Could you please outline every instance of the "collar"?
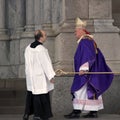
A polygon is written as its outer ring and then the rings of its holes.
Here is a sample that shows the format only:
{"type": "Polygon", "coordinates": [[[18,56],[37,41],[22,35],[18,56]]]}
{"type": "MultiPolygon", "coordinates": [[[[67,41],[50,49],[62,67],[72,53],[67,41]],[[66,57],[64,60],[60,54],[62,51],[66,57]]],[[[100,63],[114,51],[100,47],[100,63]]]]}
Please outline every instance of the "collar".
{"type": "Polygon", "coordinates": [[[88,34],[82,35],[77,41],[78,45],[79,43],[83,38],[87,36],[91,38],[93,38],[93,35],[88,34]]]}
{"type": "Polygon", "coordinates": [[[38,47],[36,46],[41,45],[44,44],[36,40],[32,43],[31,43],[30,47],[33,48],[38,47]]]}

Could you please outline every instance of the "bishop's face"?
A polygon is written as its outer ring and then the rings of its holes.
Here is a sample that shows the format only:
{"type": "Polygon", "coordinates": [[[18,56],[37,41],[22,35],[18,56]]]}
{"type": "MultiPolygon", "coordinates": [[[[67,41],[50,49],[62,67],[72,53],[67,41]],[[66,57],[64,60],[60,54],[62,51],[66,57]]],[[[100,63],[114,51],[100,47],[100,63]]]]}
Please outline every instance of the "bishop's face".
{"type": "Polygon", "coordinates": [[[85,33],[82,28],[76,28],[75,31],[75,35],[77,39],[77,40],[81,38],[81,36],[85,34],[85,33]]]}

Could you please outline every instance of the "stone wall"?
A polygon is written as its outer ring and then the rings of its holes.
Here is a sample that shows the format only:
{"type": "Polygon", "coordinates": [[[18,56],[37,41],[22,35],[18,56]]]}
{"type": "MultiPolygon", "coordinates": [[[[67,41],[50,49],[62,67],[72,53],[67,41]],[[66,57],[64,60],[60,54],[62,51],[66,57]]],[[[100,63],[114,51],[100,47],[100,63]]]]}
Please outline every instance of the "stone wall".
{"type": "MultiPolygon", "coordinates": [[[[0,74],[1,78],[25,78],[24,71],[24,50],[27,45],[34,40],[33,35],[35,29],[43,29],[47,31],[48,41],[44,44],[48,49],[55,68],[56,69],[60,68],[66,70],[73,70],[73,58],[76,47],[74,32],[74,21],[77,16],[87,21],[88,25],[87,28],[90,32],[94,34],[96,41],[98,45],[102,50],[108,63],[112,69],[112,70],[116,71],[120,71],[119,64],[120,66],[120,57],[118,53],[118,50],[120,42],[119,29],[113,25],[113,23],[119,26],[112,18],[112,5],[113,5],[113,16],[119,13],[119,9],[115,8],[114,6],[117,6],[117,3],[113,2],[113,4],[111,0],[81,0],[36,0],[37,1],[31,0],[16,0],[18,1],[10,0],[6,0],[8,1],[1,0],[0,9],[1,9],[0,16],[2,18],[0,21],[0,48],[1,46],[0,57],[3,59],[0,59],[0,74]],[[114,49],[110,49],[114,45],[114,49]],[[85,3],[83,4],[80,3],[85,3]]],[[[115,19],[117,22],[119,16],[115,19]]]]}
{"type": "MultiPolygon", "coordinates": [[[[115,8],[119,2],[119,0],[115,1],[109,0],[0,0],[0,59],[0,82],[3,83],[4,79],[10,80],[15,79],[24,84],[21,78],[25,79],[24,66],[24,51],[26,46],[34,40],[34,33],[35,29],[44,29],[47,33],[48,39],[45,44],[48,49],[55,69],[62,69],[68,71],[73,71],[73,63],[74,53],[77,45],[76,43],[76,39],[74,35],[74,26],[75,28],[74,22],[76,17],[80,17],[82,19],[87,21],[87,29],[93,34],[98,45],[104,54],[107,62],[113,71],[120,71],[120,62],[119,47],[120,43],[119,28],[118,30],[119,24],[119,15],[120,11],[118,10],[119,6],[115,8]],[[113,11],[111,10],[113,6],[113,11]],[[116,25],[114,27],[113,23],[116,25]]],[[[69,89],[72,82],[72,77],[56,77],[55,90],[53,93],[53,111],[55,111],[58,105],[60,107],[57,112],[63,111],[66,112],[72,110],[71,102],[71,98],[69,94],[69,89]]],[[[111,103],[111,99],[107,100],[111,95],[112,91],[114,91],[113,97],[117,99],[114,100],[114,104],[119,101],[120,97],[118,95],[119,87],[119,76],[115,76],[115,79],[111,89],[105,95],[105,106],[107,106],[104,112],[113,113],[114,112],[109,105],[111,103]]],[[[113,106],[116,114],[119,106],[120,105],[113,106]]],[[[0,89],[7,89],[7,86],[3,86],[6,84],[2,84],[0,89]]],[[[9,87],[12,87],[12,84],[9,84],[9,87]]]]}

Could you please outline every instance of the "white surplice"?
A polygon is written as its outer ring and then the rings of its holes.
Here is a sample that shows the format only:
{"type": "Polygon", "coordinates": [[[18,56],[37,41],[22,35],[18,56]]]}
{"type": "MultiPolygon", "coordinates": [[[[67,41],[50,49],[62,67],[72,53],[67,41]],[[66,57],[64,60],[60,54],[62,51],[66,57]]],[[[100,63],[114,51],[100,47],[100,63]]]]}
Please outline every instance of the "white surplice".
{"type": "MultiPolygon", "coordinates": [[[[75,98],[73,100],[73,108],[77,110],[90,111],[97,111],[104,108],[103,105],[103,103],[102,96],[98,96],[100,97],[96,100],[97,99],[94,100],[88,99],[87,92],[87,82],[83,87],[74,93],[75,98]]],[[[88,62],[84,64],[80,67],[79,71],[80,70],[89,70],[89,66],[88,62]]]]}
{"type": "Polygon", "coordinates": [[[51,60],[49,56],[48,50],[42,45],[40,45],[35,48],[34,49],[30,47],[30,46],[29,44],[25,50],[25,70],[26,76],[27,90],[32,92],[32,94],[45,94],[54,89],[54,84],[49,81],[53,78],[54,78],[55,74],[54,70],[53,69],[51,60]]]}

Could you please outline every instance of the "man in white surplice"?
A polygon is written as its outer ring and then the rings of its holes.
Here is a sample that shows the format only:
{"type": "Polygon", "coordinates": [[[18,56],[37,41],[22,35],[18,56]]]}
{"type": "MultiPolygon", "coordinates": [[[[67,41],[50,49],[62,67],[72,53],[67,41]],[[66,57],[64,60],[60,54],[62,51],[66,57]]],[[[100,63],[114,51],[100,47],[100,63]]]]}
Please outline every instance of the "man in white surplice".
{"type": "Polygon", "coordinates": [[[25,112],[23,118],[23,120],[27,120],[29,119],[29,115],[33,114],[34,115],[33,120],[47,120],[51,117],[52,117],[51,105],[50,104],[49,92],[53,90],[54,88],[54,79],[55,73],[52,66],[52,63],[49,56],[48,51],[43,45],[43,44],[46,40],[46,35],[45,31],[41,30],[36,30],[35,33],[35,41],[26,47],[25,52],[25,71],[26,75],[27,93],[26,101],[25,112]]]}

